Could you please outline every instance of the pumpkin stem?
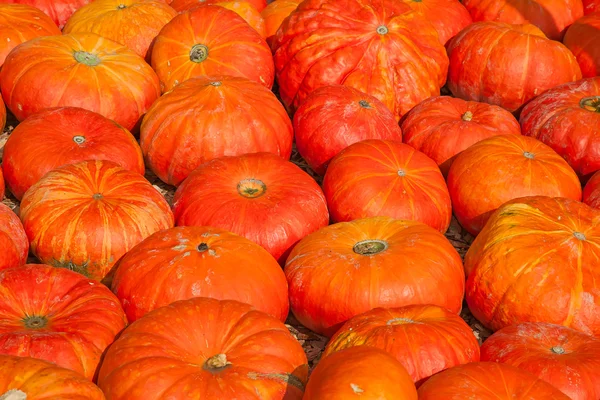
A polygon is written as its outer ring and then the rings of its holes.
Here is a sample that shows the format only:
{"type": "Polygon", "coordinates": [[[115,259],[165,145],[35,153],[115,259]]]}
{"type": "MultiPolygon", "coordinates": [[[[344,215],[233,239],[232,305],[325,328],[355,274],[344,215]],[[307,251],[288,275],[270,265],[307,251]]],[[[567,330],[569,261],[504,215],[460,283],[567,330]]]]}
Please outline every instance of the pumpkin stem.
{"type": "Polygon", "coordinates": [[[192,48],[190,52],[190,59],[191,61],[196,63],[200,63],[207,59],[209,52],[209,50],[207,46],[202,44],[197,44],[192,47],[192,48]]]}
{"type": "Polygon", "coordinates": [[[117,9],[125,9],[127,6],[124,4],[119,4],[117,7],[117,9]]]}
{"type": "Polygon", "coordinates": [[[87,278],[91,278],[88,268],[89,261],[85,262],[80,265],[74,264],[71,260],[61,261],[53,259],[48,262],[48,264],[53,266],[57,268],[64,268],[81,274],[87,277],[87,278]]]}
{"type": "Polygon", "coordinates": [[[209,248],[209,246],[205,243],[200,243],[197,248],[198,251],[200,252],[204,252],[208,250],[209,248]]]}
{"type": "Polygon", "coordinates": [[[16,389],[12,389],[7,391],[7,392],[0,396],[0,400],[27,400],[27,394],[24,392],[20,390],[16,389]]]}
{"type": "Polygon", "coordinates": [[[593,112],[600,113],[600,96],[590,96],[592,97],[588,97],[581,99],[580,103],[580,107],[589,111],[593,112]]]}
{"type": "Polygon", "coordinates": [[[560,346],[555,346],[551,348],[551,351],[555,354],[564,354],[565,352],[564,348],[560,346]]]}
{"type": "Polygon", "coordinates": [[[103,195],[100,193],[97,193],[93,194],[92,198],[95,200],[99,200],[103,198],[103,195]]]}
{"type": "Polygon", "coordinates": [[[406,176],[406,171],[402,169],[399,169],[397,172],[398,176],[402,177],[406,176]]]}
{"type": "Polygon", "coordinates": [[[265,184],[260,180],[251,178],[253,179],[245,179],[239,182],[237,186],[238,193],[242,196],[248,198],[256,198],[261,196],[265,193],[267,188],[265,184]]]}
{"type": "Polygon", "coordinates": [[[204,363],[203,368],[211,372],[217,372],[232,364],[227,360],[226,354],[217,354],[207,359],[204,363]]]}
{"type": "Polygon", "coordinates": [[[372,107],[368,101],[364,100],[360,100],[359,103],[360,106],[367,109],[371,109],[372,107]]]}
{"type": "Polygon", "coordinates": [[[96,66],[100,64],[100,60],[98,56],[84,51],[75,51],[74,56],[75,60],[80,63],[89,66],[96,66]]]}
{"type": "Polygon", "coordinates": [[[388,33],[389,32],[388,28],[384,25],[380,25],[382,26],[377,27],[376,32],[381,35],[384,35],[388,33]]]}
{"type": "Polygon", "coordinates": [[[77,144],[79,145],[83,144],[86,140],[85,136],[79,135],[77,135],[73,137],[73,141],[77,144]]]}
{"type": "Polygon", "coordinates": [[[473,113],[470,111],[466,111],[462,116],[462,120],[465,121],[471,121],[473,117],[473,113]]]}
{"type": "Polygon", "coordinates": [[[48,321],[46,317],[42,316],[26,316],[22,321],[27,329],[41,329],[45,327],[46,327],[48,321]]]}
{"type": "Polygon", "coordinates": [[[535,157],[534,153],[528,152],[527,151],[523,153],[524,157],[525,157],[529,159],[534,159],[535,157]]]}
{"type": "Polygon", "coordinates": [[[214,82],[210,82],[210,84],[211,86],[218,87],[222,85],[222,82],[220,81],[212,81],[214,82]]]}
{"type": "Polygon", "coordinates": [[[353,250],[355,253],[368,256],[373,255],[380,253],[384,251],[388,248],[388,242],[381,240],[365,240],[359,242],[354,245],[353,250]]]}
{"type": "Polygon", "coordinates": [[[576,238],[581,241],[582,241],[586,240],[586,236],[582,233],[580,232],[574,232],[573,235],[576,238]]]}

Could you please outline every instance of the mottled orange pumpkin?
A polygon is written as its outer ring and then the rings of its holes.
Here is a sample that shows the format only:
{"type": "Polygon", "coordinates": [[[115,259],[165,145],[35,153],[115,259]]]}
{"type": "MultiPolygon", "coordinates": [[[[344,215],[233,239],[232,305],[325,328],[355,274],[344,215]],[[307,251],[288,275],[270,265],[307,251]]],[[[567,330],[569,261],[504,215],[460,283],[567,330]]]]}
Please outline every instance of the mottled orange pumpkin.
{"type": "MultiPolygon", "coordinates": [[[[221,2],[223,0],[173,0],[169,5],[179,12],[189,11],[198,7],[199,6],[213,4],[221,2]]],[[[244,0],[253,6],[260,13],[267,5],[267,0],[244,0]]]]}
{"type": "Polygon", "coordinates": [[[589,179],[584,188],[583,195],[583,202],[588,205],[596,209],[600,209],[600,171],[598,171],[589,179]]]}
{"type": "MultiPolygon", "coordinates": [[[[597,45],[600,40],[600,12],[596,12],[579,19],[569,27],[564,38],[564,43],[575,56],[581,69],[583,77],[594,77],[600,75],[600,46],[597,45]]],[[[599,3],[598,11],[600,11],[600,1],[599,3]]]]}
{"type": "Polygon", "coordinates": [[[0,4],[20,4],[32,6],[39,9],[52,19],[53,22],[61,29],[62,29],[67,21],[77,9],[93,1],[94,0],[0,0],[0,4]]]}
{"type": "Polygon", "coordinates": [[[266,41],[271,46],[273,42],[275,35],[285,18],[287,18],[297,7],[303,0],[276,0],[267,5],[261,12],[261,15],[265,23],[266,41]]]}
{"type": "Polygon", "coordinates": [[[0,270],[8,268],[20,266],[25,264],[27,260],[29,249],[29,242],[21,222],[16,214],[7,206],[0,202],[0,250],[0,270]]]}
{"type": "Polygon", "coordinates": [[[438,34],[440,42],[444,45],[459,32],[474,21],[468,11],[461,2],[454,0],[403,0],[406,4],[419,13],[434,26],[438,34]]]}

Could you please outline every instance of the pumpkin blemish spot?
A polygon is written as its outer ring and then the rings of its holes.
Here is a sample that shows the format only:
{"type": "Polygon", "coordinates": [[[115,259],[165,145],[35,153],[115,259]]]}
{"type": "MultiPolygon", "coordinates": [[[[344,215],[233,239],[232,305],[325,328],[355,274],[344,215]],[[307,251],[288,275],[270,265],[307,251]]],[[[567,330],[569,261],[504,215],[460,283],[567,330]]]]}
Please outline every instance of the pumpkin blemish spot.
{"type": "Polygon", "coordinates": [[[6,392],[2,395],[0,396],[0,400],[25,400],[28,398],[27,397],[26,393],[21,391],[17,389],[11,389],[6,392]]]}

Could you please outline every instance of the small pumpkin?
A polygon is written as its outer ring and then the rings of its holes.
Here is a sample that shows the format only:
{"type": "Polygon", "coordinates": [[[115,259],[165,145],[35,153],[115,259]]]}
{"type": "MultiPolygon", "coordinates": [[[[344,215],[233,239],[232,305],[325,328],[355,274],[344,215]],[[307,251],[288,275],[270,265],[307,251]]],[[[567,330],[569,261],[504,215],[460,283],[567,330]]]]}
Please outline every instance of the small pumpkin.
{"type": "Polygon", "coordinates": [[[461,2],[454,0],[402,0],[414,10],[422,15],[425,19],[431,23],[436,30],[438,34],[440,42],[444,45],[453,37],[463,29],[473,22],[471,15],[461,2]]]}
{"type": "Polygon", "coordinates": [[[24,230],[23,226],[17,215],[6,205],[0,203],[0,249],[3,249],[0,253],[0,270],[8,268],[20,266],[25,264],[27,260],[29,249],[29,242],[24,230]]]}
{"type": "Polygon", "coordinates": [[[600,171],[598,171],[588,180],[584,188],[583,193],[583,202],[593,208],[600,209],[600,171]]]}
{"type": "Polygon", "coordinates": [[[0,0],[0,4],[19,4],[31,6],[37,8],[42,11],[61,29],[62,29],[67,21],[76,10],[83,6],[92,2],[94,0],[0,0]]]}
{"type": "Polygon", "coordinates": [[[265,28],[266,40],[269,46],[272,46],[275,35],[284,20],[295,10],[302,0],[277,0],[270,3],[260,12],[265,24],[265,28]]]}
{"type": "MultiPolygon", "coordinates": [[[[564,43],[575,56],[581,69],[583,77],[595,77],[600,75],[600,48],[596,45],[600,39],[600,12],[597,11],[575,21],[568,29],[564,38],[564,43]]],[[[600,0],[597,7],[600,11],[600,0]]]]}
{"type": "MultiPolygon", "coordinates": [[[[170,6],[179,12],[189,11],[203,5],[208,5],[218,3],[223,0],[173,0],[170,4],[170,6]]],[[[260,13],[267,5],[267,0],[243,0],[250,4],[260,13]]]]}

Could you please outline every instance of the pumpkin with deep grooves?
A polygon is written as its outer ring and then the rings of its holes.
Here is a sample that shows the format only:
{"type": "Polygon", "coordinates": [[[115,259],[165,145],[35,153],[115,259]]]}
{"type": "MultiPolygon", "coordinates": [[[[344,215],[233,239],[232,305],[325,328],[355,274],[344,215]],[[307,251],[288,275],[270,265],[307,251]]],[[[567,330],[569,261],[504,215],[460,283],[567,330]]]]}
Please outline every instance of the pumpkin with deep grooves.
{"type": "Polygon", "coordinates": [[[454,0],[403,0],[406,4],[419,13],[434,26],[438,34],[440,42],[444,45],[453,37],[463,29],[474,21],[468,11],[461,2],[454,0]]]}

